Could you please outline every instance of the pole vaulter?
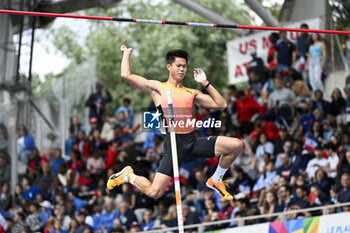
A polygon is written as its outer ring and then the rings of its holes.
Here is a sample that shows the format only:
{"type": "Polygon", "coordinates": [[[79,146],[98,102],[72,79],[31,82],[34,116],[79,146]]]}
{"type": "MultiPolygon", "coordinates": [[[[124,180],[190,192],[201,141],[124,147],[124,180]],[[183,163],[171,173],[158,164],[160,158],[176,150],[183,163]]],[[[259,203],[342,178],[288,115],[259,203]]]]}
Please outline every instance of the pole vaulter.
{"type": "Polygon", "coordinates": [[[142,19],[124,18],[114,17],[92,16],[77,15],[67,14],[51,13],[39,12],[21,11],[9,10],[1,10],[0,8],[0,13],[3,14],[27,15],[29,16],[52,17],[74,18],[79,19],[99,20],[108,21],[126,22],[137,23],[162,24],[183,26],[204,27],[220,28],[241,29],[256,30],[279,31],[285,31],[304,32],[315,33],[338,34],[346,34],[344,35],[350,34],[350,31],[327,30],[309,29],[290,28],[276,27],[252,26],[245,25],[223,24],[205,23],[191,22],[169,21],[162,20],[142,19]]]}

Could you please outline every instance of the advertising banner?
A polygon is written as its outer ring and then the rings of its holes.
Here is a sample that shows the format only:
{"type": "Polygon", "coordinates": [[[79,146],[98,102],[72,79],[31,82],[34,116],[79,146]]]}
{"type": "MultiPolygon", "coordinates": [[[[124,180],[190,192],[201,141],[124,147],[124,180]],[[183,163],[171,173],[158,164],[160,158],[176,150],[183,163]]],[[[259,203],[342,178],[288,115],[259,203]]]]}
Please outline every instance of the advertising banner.
{"type": "Polygon", "coordinates": [[[319,229],[318,233],[345,233],[349,232],[350,233],[350,212],[345,212],[347,213],[336,214],[321,216],[320,219],[319,229]]]}
{"type": "MultiPolygon", "coordinates": [[[[254,50],[257,52],[257,56],[263,59],[265,65],[266,67],[269,47],[270,47],[269,36],[273,31],[262,31],[264,32],[255,33],[251,35],[242,37],[228,42],[227,43],[228,63],[229,75],[229,83],[234,84],[246,81],[248,80],[247,70],[247,66],[248,62],[252,59],[250,55],[250,51],[254,50]]],[[[292,28],[299,28],[302,23],[307,23],[311,29],[320,29],[320,25],[321,21],[319,18],[314,18],[316,19],[306,20],[301,22],[297,22],[285,25],[285,27],[292,28]]],[[[288,38],[293,41],[296,41],[300,33],[296,32],[287,32],[288,38]]]]}

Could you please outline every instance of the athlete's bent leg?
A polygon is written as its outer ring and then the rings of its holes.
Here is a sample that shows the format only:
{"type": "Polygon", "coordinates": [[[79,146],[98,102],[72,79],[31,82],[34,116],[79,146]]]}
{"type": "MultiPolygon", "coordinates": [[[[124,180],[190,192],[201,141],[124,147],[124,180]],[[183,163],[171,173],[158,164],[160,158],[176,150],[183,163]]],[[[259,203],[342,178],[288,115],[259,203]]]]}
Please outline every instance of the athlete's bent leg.
{"type": "Polygon", "coordinates": [[[225,184],[222,180],[224,175],[227,170],[238,156],[243,152],[243,143],[239,139],[228,137],[223,136],[219,136],[216,141],[215,146],[215,156],[221,156],[220,159],[219,164],[213,176],[209,178],[206,184],[208,187],[214,190],[223,198],[228,200],[232,200],[233,196],[227,192],[225,184]]]}
{"type": "Polygon", "coordinates": [[[158,198],[162,196],[171,178],[167,175],[157,172],[154,179],[152,184],[147,178],[142,176],[138,176],[134,174],[133,170],[129,165],[119,172],[110,176],[110,177],[107,183],[107,188],[110,190],[117,186],[118,186],[124,183],[130,183],[136,187],[140,191],[150,197],[154,198],[158,198]]]}
{"type": "Polygon", "coordinates": [[[162,196],[165,190],[169,183],[171,178],[167,175],[157,172],[154,179],[152,183],[146,178],[141,176],[137,176],[135,175],[134,183],[133,184],[137,189],[145,194],[150,197],[154,198],[158,198],[162,196]]]}
{"type": "Polygon", "coordinates": [[[242,141],[236,138],[229,137],[223,136],[218,136],[218,137],[215,144],[215,155],[217,156],[221,156],[219,164],[221,168],[228,169],[237,157],[242,154],[243,150],[243,145],[242,141]]]}

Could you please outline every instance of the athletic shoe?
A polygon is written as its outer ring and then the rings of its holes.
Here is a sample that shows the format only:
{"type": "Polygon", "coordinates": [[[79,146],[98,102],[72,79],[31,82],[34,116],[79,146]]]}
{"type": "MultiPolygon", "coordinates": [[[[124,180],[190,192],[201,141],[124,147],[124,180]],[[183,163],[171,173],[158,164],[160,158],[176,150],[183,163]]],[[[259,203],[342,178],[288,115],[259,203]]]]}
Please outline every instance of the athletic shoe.
{"type": "Polygon", "coordinates": [[[228,200],[232,200],[233,198],[233,196],[226,190],[226,186],[223,181],[219,182],[214,182],[212,177],[211,177],[207,180],[206,185],[207,187],[215,191],[223,198],[228,200]]]}
{"type": "Polygon", "coordinates": [[[107,183],[107,189],[111,190],[116,186],[118,186],[124,183],[125,183],[129,182],[129,178],[132,174],[133,176],[133,169],[129,166],[127,166],[119,172],[110,176],[107,183]]]}

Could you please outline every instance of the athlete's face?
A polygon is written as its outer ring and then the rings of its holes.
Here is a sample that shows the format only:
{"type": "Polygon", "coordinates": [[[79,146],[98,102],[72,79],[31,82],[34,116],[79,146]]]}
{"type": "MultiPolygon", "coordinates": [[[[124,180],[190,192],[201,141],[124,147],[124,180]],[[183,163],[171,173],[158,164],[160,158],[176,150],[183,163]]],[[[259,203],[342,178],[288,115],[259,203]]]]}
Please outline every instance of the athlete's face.
{"type": "Polygon", "coordinates": [[[169,71],[170,75],[178,81],[182,81],[186,74],[187,70],[187,63],[185,59],[183,58],[176,57],[174,62],[171,64],[167,64],[167,68],[169,71]]]}

